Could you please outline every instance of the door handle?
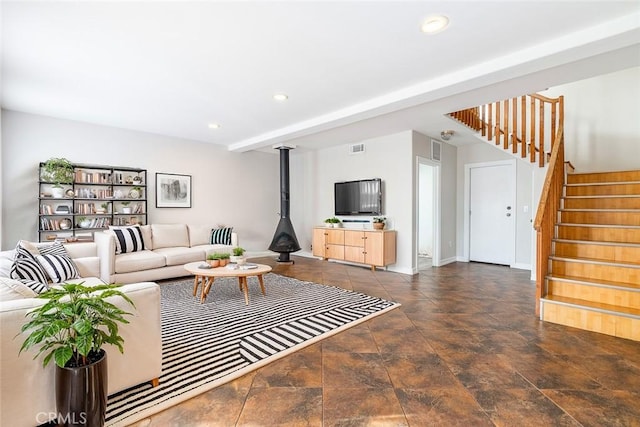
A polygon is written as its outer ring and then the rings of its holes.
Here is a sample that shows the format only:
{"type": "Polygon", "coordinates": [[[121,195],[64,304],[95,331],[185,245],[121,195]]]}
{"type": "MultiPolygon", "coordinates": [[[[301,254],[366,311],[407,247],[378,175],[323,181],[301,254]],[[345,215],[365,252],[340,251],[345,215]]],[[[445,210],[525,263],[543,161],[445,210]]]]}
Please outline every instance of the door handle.
{"type": "Polygon", "coordinates": [[[509,217],[511,216],[511,213],[507,213],[506,216],[509,217]]]}

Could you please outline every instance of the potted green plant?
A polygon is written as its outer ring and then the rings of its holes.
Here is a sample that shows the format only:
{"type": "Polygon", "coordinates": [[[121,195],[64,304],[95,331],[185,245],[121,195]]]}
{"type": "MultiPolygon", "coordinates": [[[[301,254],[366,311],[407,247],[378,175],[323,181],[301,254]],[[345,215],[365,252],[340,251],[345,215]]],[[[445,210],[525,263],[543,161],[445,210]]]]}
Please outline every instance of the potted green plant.
{"type": "Polygon", "coordinates": [[[51,158],[43,163],[41,171],[41,178],[45,181],[53,183],[51,190],[54,198],[64,198],[64,190],[61,184],[69,184],[73,182],[74,172],[73,166],[70,161],[64,158],[51,158]]]}
{"type": "Polygon", "coordinates": [[[220,266],[220,254],[216,253],[212,253],[207,256],[207,261],[211,266],[211,267],[215,268],[220,266]]]}
{"type": "Polygon", "coordinates": [[[340,227],[341,221],[341,220],[336,217],[331,217],[333,218],[328,218],[324,221],[327,225],[327,227],[331,227],[336,228],[340,227]]]}
{"type": "Polygon", "coordinates": [[[227,265],[229,263],[230,259],[230,254],[228,253],[220,253],[220,266],[223,267],[227,265]]]}
{"type": "Polygon", "coordinates": [[[130,214],[131,212],[131,207],[129,207],[130,201],[123,201],[122,204],[122,213],[125,214],[130,214]]]}
{"type": "Polygon", "coordinates": [[[384,229],[386,221],[386,217],[374,217],[372,221],[373,225],[373,228],[376,229],[380,230],[384,229]]]}
{"type": "Polygon", "coordinates": [[[91,221],[85,216],[81,216],[77,218],[77,223],[80,228],[89,228],[91,224],[91,221]]]}
{"type": "Polygon", "coordinates": [[[99,285],[87,288],[83,283],[68,283],[45,291],[37,297],[48,301],[27,314],[28,322],[21,328],[22,332],[28,334],[20,349],[20,353],[34,347],[40,348],[35,357],[44,353],[43,366],[47,366],[52,360],[56,363],[55,372],[56,404],[63,425],[103,426],[105,419],[108,381],[107,374],[107,355],[102,347],[106,344],[113,345],[123,352],[124,339],[118,334],[118,325],[129,323],[124,316],[131,315],[106,299],[110,297],[121,297],[133,307],[135,306],[129,297],[117,289],[118,285],[99,285]]]}
{"type": "Polygon", "coordinates": [[[243,256],[245,252],[245,249],[241,247],[237,247],[233,249],[233,254],[230,258],[230,262],[235,263],[238,265],[242,265],[246,263],[246,260],[244,256],[243,256]]]}
{"type": "Polygon", "coordinates": [[[100,208],[97,208],[96,211],[99,214],[104,214],[108,212],[109,204],[110,203],[107,202],[100,204],[100,208]]]}

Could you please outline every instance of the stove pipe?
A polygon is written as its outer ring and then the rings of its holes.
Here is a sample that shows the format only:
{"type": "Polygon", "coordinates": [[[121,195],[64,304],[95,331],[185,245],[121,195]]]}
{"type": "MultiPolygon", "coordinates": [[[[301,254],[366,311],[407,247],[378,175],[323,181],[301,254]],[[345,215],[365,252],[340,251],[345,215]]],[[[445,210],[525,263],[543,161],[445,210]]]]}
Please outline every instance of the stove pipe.
{"type": "Polygon", "coordinates": [[[278,258],[278,262],[282,262],[291,263],[289,255],[291,252],[295,252],[301,249],[297,240],[293,226],[289,217],[290,213],[290,196],[289,173],[289,153],[290,147],[281,146],[276,148],[280,151],[280,200],[281,204],[280,209],[280,219],[272,241],[269,247],[269,250],[280,253],[278,258]]]}

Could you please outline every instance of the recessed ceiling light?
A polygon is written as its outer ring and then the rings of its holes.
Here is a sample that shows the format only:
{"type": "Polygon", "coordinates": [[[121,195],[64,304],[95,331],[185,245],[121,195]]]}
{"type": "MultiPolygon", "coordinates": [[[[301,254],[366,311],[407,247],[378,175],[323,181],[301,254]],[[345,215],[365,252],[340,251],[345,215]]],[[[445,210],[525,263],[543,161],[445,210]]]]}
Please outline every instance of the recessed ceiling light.
{"type": "Polygon", "coordinates": [[[288,96],[286,94],[280,93],[278,93],[273,95],[273,99],[277,101],[284,101],[288,100],[288,96]]]}
{"type": "Polygon", "coordinates": [[[211,123],[207,126],[211,129],[219,129],[221,127],[220,124],[216,123],[211,123]]]}
{"type": "Polygon", "coordinates": [[[434,15],[425,19],[421,27],[422,32],[429,34],[434,34],[442,31],[447,28],[449,24],[449,18],[443,15],[434,15]]]}

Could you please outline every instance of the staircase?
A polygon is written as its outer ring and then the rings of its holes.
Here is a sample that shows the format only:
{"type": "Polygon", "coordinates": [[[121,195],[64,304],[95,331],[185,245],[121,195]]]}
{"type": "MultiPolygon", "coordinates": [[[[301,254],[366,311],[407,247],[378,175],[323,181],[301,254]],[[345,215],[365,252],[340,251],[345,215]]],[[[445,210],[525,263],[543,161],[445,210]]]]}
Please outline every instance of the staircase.
{"type": "Polygon", "coordinates": [[[550,98],[537,94],[531,94],[450,113],[449,117],[476,131],[480,138],[542,167],[549,165],[534,224],[536,235],[536,313],[542,320],[615,336],[640,341],[640,171],[633,171],[577,174],[571,173],[573,166],[564,159],[564,118],[563,97],[550,98]]]}
{"type": "Polygon", "coordinates": [[[640,341],[640,171],[568,174],[563,190],[549,258],[549,269],[540,301],[540,314],[542,320],[624,338],[640,341]]]}

